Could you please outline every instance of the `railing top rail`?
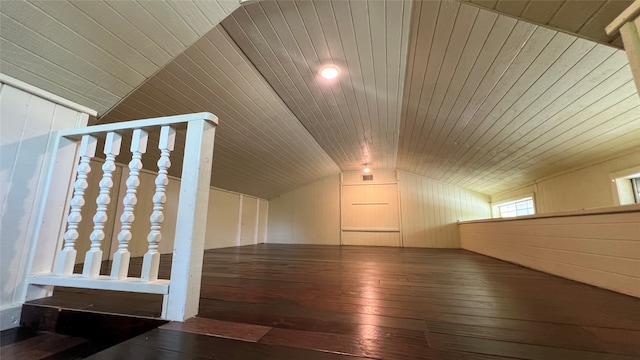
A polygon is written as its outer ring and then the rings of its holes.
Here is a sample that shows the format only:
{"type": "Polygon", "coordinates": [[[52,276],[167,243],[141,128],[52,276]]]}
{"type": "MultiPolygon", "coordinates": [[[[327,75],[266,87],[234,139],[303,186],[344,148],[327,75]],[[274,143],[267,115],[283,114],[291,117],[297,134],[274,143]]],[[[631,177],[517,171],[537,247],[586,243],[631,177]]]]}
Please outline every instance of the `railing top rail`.
{"type": "Polygon", "coordinates": [[[120,122],[107,124],[60,130],[57,134],[61,137],[72,138],[79,138],[84,135],[91,134],[98,135],[110,132],[117,132],[122,130],[145,129],[147,130],[155,127],[167,125],[172,125],[177,129],[184,129],[190,121],[202,120],[210,122],[216,125],[218,124],[218,118],[214,115],[208,112],[197,113],[154,118],[120,122]]]}
{"type": "Polygon", "coordinates": [[[608,25],[605,29],[607,35],[611,36],[618,32],[622,26],[626,23],[632,21],[637,17],[640,16],[640,0],[636,0],[608,25]]]}
{"type": "Polygon", "coordinates": [[[495,218],[472,220],[462,221],[458,221],[458,224],[471,224],[475,223],[498,222],[518,221],[527,220],[531,220],[547,218],[573,217],[612,214],[625,213],[640,213],[640,204],[631,204],[627,205],[623,205],[611,207],[607,207],[586,209],[565,212],[545,213],[533,215],[502,218],[495,218]]]}

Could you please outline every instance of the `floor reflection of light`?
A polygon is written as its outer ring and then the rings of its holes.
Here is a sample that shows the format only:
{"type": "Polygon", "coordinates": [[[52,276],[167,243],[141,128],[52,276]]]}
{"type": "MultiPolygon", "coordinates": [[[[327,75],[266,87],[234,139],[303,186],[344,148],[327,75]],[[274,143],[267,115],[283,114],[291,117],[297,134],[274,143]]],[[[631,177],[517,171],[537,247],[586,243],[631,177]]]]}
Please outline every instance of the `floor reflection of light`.
{"type": "Polygon", "coordinates": [[[359,302],[360,309],[359,314],[359,324],[358,328],[359,344],[365,354],[371,353],[378,343],[378,338],[385,335],[380,332],[379,324],[380,320],[379,316],[380,312],[379,308],[380,304],[379,291],[378,285],[380,282],[379,273],[377,269],[378,264],[368,262],[363,264],[363,270],[360,274],[360,283],[363,289],[359,302]]]}

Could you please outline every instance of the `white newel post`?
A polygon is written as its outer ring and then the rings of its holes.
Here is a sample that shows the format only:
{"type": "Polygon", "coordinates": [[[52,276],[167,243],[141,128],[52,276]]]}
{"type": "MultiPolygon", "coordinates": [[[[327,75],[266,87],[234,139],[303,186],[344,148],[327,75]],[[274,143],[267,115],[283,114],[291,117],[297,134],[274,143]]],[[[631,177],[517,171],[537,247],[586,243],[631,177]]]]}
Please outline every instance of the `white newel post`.
{"type": "Polygon", "coordinates": [[[208,204],[213,155],[216,119],[214,116],[212,121],[202,120],[190,121],[188,124],[184,152],[183,169],[181,179],[180,196],[176,226],[171,274],[171,283],[168,298],[163,307],[163,318],[180,322],[197,315],[199,302],[208,204]]]}
{"type": "Polygon", "coordinates": [[[113,186],[112,175],[116,168],[115,163],[115,158],[120,152],[122,136],[114,132],[108,132],[106,138],[103,152],[106,156],[106,160],[102,167],[103,173],[103,177],[99,183],[100,191],[96,200],[97,208],[96,213],[93,218],[94,224],[94,229],[90,235],[91,244],[89,249],[86,254],[84,263],[83,272],[83,277],[95,277],[99,276],[103,252],[101,248],[101,244],[105,237],[104,226],[108,219],[107,208],[111,200],[110,193],[113,186]]]}
{"type": "Polygon", "coordinates": [[[629,66],[633,75],[638,92],[640,96],[640,0],[636,0],[605,28],[607,35],[612,36],[619,32],[623,41],[625,51],[629,60],[629,66]]]}
{"type": "Polygon", "coordinates": [[[85,191],[88,186],[87,175],[91,170],[89,163],[91,159],[95,156],[97,138],[85,134],[82,138],[79,151],[80,162],[77,168],[77,178],[74,184],[74,194],[71,203],[71,211],[67,219],[67,230],[63,236],[64,242],[64,246],[56,260],[55,271],[56,275],[68,275],[72,274],[75,263],[76,255],[75,243],[79,236],[77,229],[82,219],[81,210],[85,203],[84,196],[85,191]]]}
{"type": "Polygon", "coordinates": [[[141,278],[146,281],[157,281],[160,256],[158,249],[158,244],[162,237],[161,226],[164,221],[164,205],[166,201],[166,187],[168,184],[168,170],[171,166],[170,157],[170,153],[174,148],[176,133],[175,129],[169,126],[165,126],[161,128],[159,143],[158,147],[161,151],[160,157],[157,163],[158,169],[158,174],[155,181],[156,191],[153,197],[153,211],[150,218],[151,228],[147,238],[148,242],[148,250],[143,259],[143,264],[141,278]]]}
{"type": "Polygon", "coordinates": [[[131,145],[132,158],[128,165],[129,171],[129,175],[126,182],[127,189],[126,194],[123,200],[124,209],[120,219],[122,226],[117,238],[118,242],[118,248],[114,255],[111,272],[111,278],[116,279],[123,279],[127,277],[130,260],[130,253],[128,249],[128,245],[132,238],[131,228],[135,218],[134,210],[137,203],[137,189],[140,184],[139,173],[143,165],[141,160],[142,154],[146,153],[148,138],[148,133],[142,129],[133,130],[131,145]]]}

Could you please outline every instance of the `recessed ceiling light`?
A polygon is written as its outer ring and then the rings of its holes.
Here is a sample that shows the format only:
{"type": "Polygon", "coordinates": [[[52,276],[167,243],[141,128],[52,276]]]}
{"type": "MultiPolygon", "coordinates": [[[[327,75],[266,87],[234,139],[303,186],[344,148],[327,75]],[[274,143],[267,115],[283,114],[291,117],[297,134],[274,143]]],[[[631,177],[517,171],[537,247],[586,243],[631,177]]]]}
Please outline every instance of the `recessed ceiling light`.
{"type": "Polygon", "coordinates": [[[338,66],[331,64],[332,65],[327,65],[323,66],[320,70],[320,76],[324,78],[329,80],[334,79],[340,74],[340,70],[338,66]]]}

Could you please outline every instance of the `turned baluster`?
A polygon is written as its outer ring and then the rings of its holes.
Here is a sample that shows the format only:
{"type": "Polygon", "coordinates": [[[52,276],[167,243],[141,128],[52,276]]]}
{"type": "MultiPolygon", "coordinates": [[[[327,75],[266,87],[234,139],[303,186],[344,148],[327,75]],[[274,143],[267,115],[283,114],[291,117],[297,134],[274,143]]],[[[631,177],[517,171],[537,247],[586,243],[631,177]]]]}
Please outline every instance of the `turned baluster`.
{"type": "Polygon", "coordinates": [[[113,186],[112,173],[116,169],[115,162],[115,157],[119,154],[121,145],[121,135],[110,131],[105,138],[104,153],[106,156],[106,160],[102,167],[103,172],[103,176],[99,184],[100,190],[98,197],[96,199],[97,208],[96,213],[93,218],[94,224],[94,229],[90,235],[91,244],[89,249],[86,254],[83,272],[83,277],[96,277],[99,275],[102,259],[103,252],[101,249],[101,243],[105,236],[104,228],[108,218],[107,212],[108,206],[111,200],[110,195],[110,191],[113,186]]]}
{"type": "Polygon", "coordinates": [[[174,147],[176,130],[169,126],[163,126],[161,130],[158,148],[161,150],[161,156],[157,163],[158,169],[158,174],[155,181],[156,191],[153,197],[153,211],[150,218],[151,224],[151,230],[147,237],[148,243],[148,250],[143,259],[142,273],[141,278],[146,281],[157,281],[160,256],[158,249],[158,244],[162,237],[161,231],[161,226],[164,220],[164,205],[166,201],[166,196],[165,191],[168,184],[168,178],[167,174],[171,164],[169,156],[174,147]]]}
{"type": "Polygon", "coordinates": [[[132,238],[131,228],[135,218],[134,210],[137,203],[137,190],[140,183],[139,176],[139,172],[142,168],[142,163],[141,159],[147,148],[148,132],[138,129],[133,132],[131,146],[132,158],[128,165],[129,171],[129,175],[126,182],[127,189],[126,194],[123,200],[124,209],[120,219],[122,225],[121,230],[117,236],[118,242],[118,248],[114,255],[111,272],[111,278],[118,279],[127,278],[130,259],[130,253],[128,247],[129,243],[132,238]]]}
{"type": "Polygon", "coordinates": [[[75,264],[76,254],[75,244],[79,236],[77,229],[82,219],[81,210],[85,202],[84,197],[85,191],[88,187],[87,176],[91,170],[90,161],[95,155],[97,138],[89,135],[83,135],[79,149],[80,161],[77,170],[76,180],[74,183],[74,193],[71,202],[71,211],[67,218],[67,230],[63,236],[64,242],[64,246],[57,257],[55,265],[55,273],[58,275],[69,275],[73,273],[73,269],[75,264]]]}

